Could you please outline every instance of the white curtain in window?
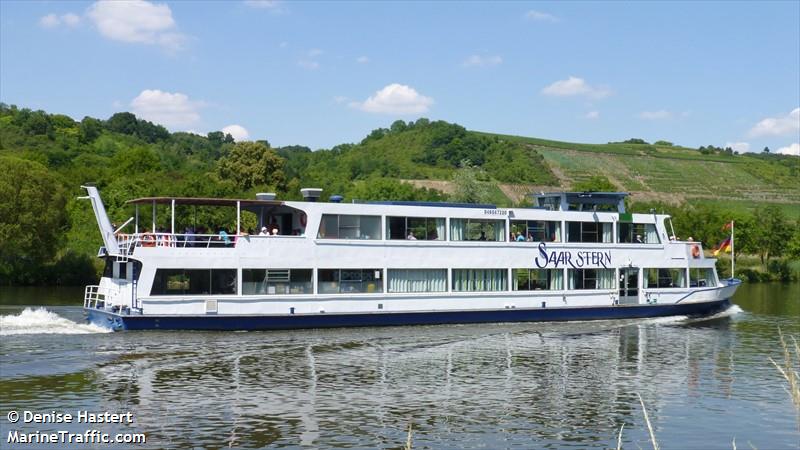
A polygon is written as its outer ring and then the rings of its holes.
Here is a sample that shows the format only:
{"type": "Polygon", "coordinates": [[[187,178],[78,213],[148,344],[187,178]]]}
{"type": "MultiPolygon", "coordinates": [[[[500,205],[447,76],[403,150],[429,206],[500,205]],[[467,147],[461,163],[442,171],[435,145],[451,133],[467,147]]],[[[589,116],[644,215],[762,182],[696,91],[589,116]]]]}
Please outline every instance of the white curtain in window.
{"type": "Polygon", "coordinates": [[[655,244],[659,243],[659,240],[655,225],[653,224],[645,224],[645,243],[651,244],[655,244]]]}
{"type": "Polygon", "coordinates": [[[553,238],[553,242],[561,242],[562,238],[561,237],[561,222],[554,222],[554,236],[550,236],[553,238]]]}
{"type": "Polygon", "coordinates": [[[437,240],[445,240],[446,236],[446,230],[445,219],[443,218],[436,218],[436,224],[437,240]]]}
{"type": "Polygon", "coordinates": [[[609,242],[613,242],[612,233],[612,223],[602,223],[602,242],[609,243],[609,242]]]}
{"type": "Polygon", "coordinates": [[[501,291],[507,289],[507,271],[503,269],[453,269],[453,289],[457,291],[501,291]]]}
{"type": "Polygon", "coordinates": [[[456,219],[450,218],[450,240],[455,241],[460,241],[464,240],[464,234],[466,226],[466,219],[456,219]]]}
{"type": "Polygon", "coordinates": [[[505,236],[505,221],[494,221],[493,225],[494,231],[494,241],[500,242],[501,241],[506,241],[505,236]]]}
{"type": "Polygon", "coordinates": [[[446,269],[391,269],[389,272],[389,279],[388,286],[389,292],[395,293],[402,292],[442,292],[446,291],[446,269]]]}
{"type": "Polygon", "coordinates": [[[550,290],[559,290],[563,289],[563,269],[547,269],[551,271],[551,283],[550,290]]]}
{"type": "Polygon", "coordinates": [[[614,289],[614,269],[597,269],[597,285],[598,289],[614,289]]]}
{"type": "Polygon", "coordinates": [[[577,269],[569,269],[568,272],[569,289],[574,290],[572,289],[576,289],[577,283],[578,273],[577,269]]]}
{"type": "Polygon", "coordinates": [[[684,269],[671,269],[671,273],[673,281],[673,285],[676,287],[686,287],[686,275],[684,269]]]}

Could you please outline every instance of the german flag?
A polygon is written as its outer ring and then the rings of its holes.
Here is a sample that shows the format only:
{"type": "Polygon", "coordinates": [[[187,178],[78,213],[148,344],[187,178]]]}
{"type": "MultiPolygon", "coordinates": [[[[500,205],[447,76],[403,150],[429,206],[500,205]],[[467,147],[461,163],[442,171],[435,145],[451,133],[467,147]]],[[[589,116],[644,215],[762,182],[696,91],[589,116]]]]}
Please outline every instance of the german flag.
{"type": "Polygon", "coordinates": [[[722,251],[729,253],[731,252],[731,239],[729,236],[728,238],[721,242],[713,252],[713,255],[716,256],[722,251]]]}

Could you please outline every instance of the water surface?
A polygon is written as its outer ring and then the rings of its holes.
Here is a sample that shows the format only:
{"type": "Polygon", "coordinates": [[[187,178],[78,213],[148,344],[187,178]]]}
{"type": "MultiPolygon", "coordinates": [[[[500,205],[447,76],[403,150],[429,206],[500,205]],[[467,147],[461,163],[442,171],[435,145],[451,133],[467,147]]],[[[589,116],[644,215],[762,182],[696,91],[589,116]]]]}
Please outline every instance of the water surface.
{"type": "Polygon", "coordinates": [[[267,332],[142,332],[110,333],[82,324],[82,312],[74,300],[82,298],[82,290],[0,289],[0,424],[3,448],[9,429],[84,431],[86,425],[26,427],[7,423],[7,410],[75,412],[79,410],[134,412],[134,425],[101,425],[98,430],[146,432],[150,447],[399,448],[405,445],[411,423],[414,448],[615,448],[619,429],[624,423],[623,448],[650,448],[638,394],[642,397],[659,443],[665,448],[731,448],[734,437],[738,448],[800,448],[800,429],[784,382],[767,357],[781,358],[776,329],[800,336],[800,284],[758,284],[741,286],[731,310],[708,320],[691,320],[684,317],[626,321],[437,326],[267,332]]]}

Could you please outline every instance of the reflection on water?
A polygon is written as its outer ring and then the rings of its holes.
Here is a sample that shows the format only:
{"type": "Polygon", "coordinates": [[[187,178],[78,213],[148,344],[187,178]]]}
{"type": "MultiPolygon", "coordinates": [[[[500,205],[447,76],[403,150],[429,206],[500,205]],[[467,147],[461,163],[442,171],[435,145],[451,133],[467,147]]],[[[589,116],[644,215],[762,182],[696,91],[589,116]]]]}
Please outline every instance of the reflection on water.
{"type": "MultiPolygon", "coordinates": [[[[747,285],[735,301],[744,312],[706,320],[669,319],[558,324],[504,324],[235,333],[193,332],[154,332],[66,335],[35,334],[3,336],[0,346],[0,424],[6,436],[5,410],[133,411],[136,431],[145,431],[152,447],[300,447],[398,448],[405,443],[408,423],[414,423],[414,448],[614,448],[620,425],[625,424],[623,440],[628,448],[649,446],[637,393],[642,395],[662,446],[674,448],[729,448],[734,436],[740,447],[750,442],[758,448],[797,448],[799,434],[791,403],[779,376],[766,357],[777,357],[777,325],[790,333],[800,334],[800,290],[797,285],[747,285]]],[[[61,316],[80,322],[82,313],[77,307],[50,307],[61,316]]],[[[0,314],[19,314],[20,307],[4,307],[0,314]]]]}

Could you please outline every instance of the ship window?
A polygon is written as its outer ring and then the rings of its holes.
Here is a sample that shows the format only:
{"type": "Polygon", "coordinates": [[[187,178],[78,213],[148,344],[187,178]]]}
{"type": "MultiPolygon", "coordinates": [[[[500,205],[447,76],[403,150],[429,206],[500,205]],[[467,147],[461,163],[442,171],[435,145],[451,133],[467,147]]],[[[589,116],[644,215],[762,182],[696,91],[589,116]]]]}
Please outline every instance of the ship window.
{"type": "Polygon", "coordinates": [[[512,239],[516,241],[551,242],[561,242],[561,222],[557,221],[536,221],[532,220],[524,221],[516,221],[511,221],[512,239]]]}
{"type": "Polygon", "coordinates": [[[607,243],[613,242],[612,237],[612,224],[609,222],[567,222],[567,242],[584,242],[607,243]]]}
{"type": "Polygon", "coordinates": [[[715,272],[713,268],[690,268],[690,287],[709,287],[716,286],[715,272]]]}
{"type": "Polygon", "coordinates": [[[612,289],[614,289],[614,269],[568,269],[569,289],[574,290],[612,289]]]}
{"type": "Polygon", "coordinates": [[[507,270],[503,269],[452,269],[452,275],[453,291],[503,291],[507,290],[507,270]]]}
{"type": "Polygon", "coordinates": [[[323,214],[318,234],[318,238],[323,239],[360,239],[381,240],[380,226],[381,216],[340,215],[323,214]]]}
{"type": "Polygon", "coordinates": [[[237,280],[236,269],[157,269],[150,295],[206,295],[210,294],[223,295],[231,295],[236,294],[237,280]]]}
{"type": "Polygon", "coordinates": [[[388,269],[388,292],[392,293],[413,292],[445,292],[447,289],[447,269],[388,269]]]}
{"type": "Polygon", "coordinates": [[[383,291],[382,269],[318,269],[318,288],[320,294],[329,294],[370,293],[377,293],[383,291]]]}
{"type": "Polygon", "coordinates": [[[452,218],[450,221],[450,239],[453,241],[505,241],[505,220],[483,219],[466,219],[452,218]]]}
{"type": "Polygon", "coordinates": [[[413,240],[445,240],[445,218],[407,217],[387,217],[386,228],[386,233],[387,239],[398,240],[404,239],[413,240]]]}
{"type": "Polygon", "coordinates": [[[522,291],[533,290],[559,290],[563,289],[563,271],[560,269],[514,269],[513,282],[513,289],[522,291]]]}
{"type": "Polygon", "coordinates": [[[684,268],[650,268],[645,269],[644,288],[686,288],[686,272],[684,268]]]}
{"type": "Polygon", "coordinates": [[[658,244],[660,242],[656,228],[654,224],[634,223],[619,223],[619,243],[635,243],[658,244]]]}
{"type": "Polygon", "coordinates": [[[312,279],[312,269],[242,269],[242,295],[249,295],[260,294],[269,295],[308,294],[313,294],[312,279]]]}

